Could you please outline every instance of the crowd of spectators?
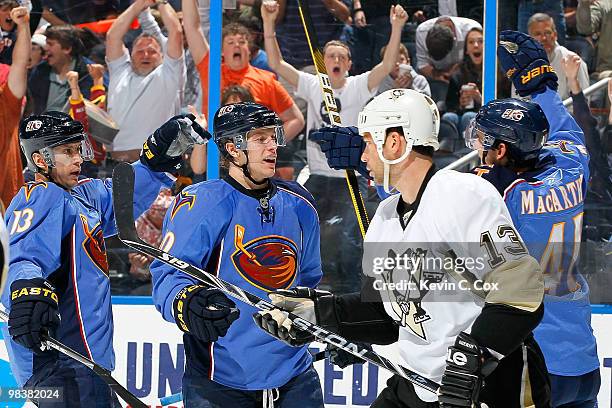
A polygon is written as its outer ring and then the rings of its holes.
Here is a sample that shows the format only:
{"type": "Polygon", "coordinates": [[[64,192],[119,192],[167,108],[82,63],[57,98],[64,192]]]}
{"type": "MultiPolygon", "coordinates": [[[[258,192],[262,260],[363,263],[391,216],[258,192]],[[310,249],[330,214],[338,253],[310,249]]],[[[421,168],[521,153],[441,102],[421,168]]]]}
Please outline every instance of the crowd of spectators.
{"type": "MultiPolygon", "coordinates": [[[[208,112],[210,0],[34,0],[28,1],[0,0],[0,160],[4,170],[0,173],[1,203],[5,208],[22,184],[33,176],[24,170],[17,137],[17,126],[22,116],[49,110],[67,111],[84,123],[95,151],[94,161],[83,167],[84,176],[109,176],[116,162],[137,160],[143,140],[172,115],[192,111],[204,124],[213,112],[208,112]]],[[[442,114],[441,151],[436,160],[440,167],[464,155],[462,133],[483,103],[483,1],[314,0],[308,6],[343,125],[357,125],[357,113],[373,96],[392,88],[410,88],[432,97],[442,114]]],[[[340,292],[358,289],[361,239],[343,173],[330,168],[318,145],[308,139],[311,131],[330,123],[296,1],[223,0],[221,88],[223,104],[239,101],[256,101],[275,111],[283,122],[289,146],[279,150],[277,177],[301,180],[316,199],[321,222],[325,284],[340,292]]],[[[608,0],[509,0],[500,3],[500,29],[522,29],[542,43],[560,80],[558,92],[564,100],[601,79],[612,77],[612,2],[608,0]]],[[[610,112],[611,87],[594,92],[588,100],[595,122],[583,120],[595,153],[591,200],[608,203],[594,222],[599,230],[590,237],[609,239],[612,190],[610,179],[612,116],[610,112]]],[[[148,278],[146,257],[126,253],[114,264],[114,275],[130,281],[124,292],[145,293],[148,278]]],[[[154,244],[161,218],[174,192],[164,191],[152,209],[137,222],[154,244]]],[[[206,146],[197,146],[190,155],[180,181],[184,184],[206,180],[206,146]]],[[[359,182],[369,213],[374,211],[379,200],[364,178],[359,182]]],[[[509,82],[498,76],[498,97],[511,96],[509,82]]]]}

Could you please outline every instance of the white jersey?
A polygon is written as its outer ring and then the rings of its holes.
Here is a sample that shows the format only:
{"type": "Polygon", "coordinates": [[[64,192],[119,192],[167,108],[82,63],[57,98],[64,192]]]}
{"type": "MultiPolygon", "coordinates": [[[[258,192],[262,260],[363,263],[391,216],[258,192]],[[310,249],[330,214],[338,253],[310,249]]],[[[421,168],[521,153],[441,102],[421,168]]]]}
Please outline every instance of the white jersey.
{"type": "MultiPolygon", "coordinates": [[[[531,258],[514,228],[510,215],[501,196],[491,184],[474,175],[441,169],[432,176],[421,195],[417,208],[403,216],[405,229],[401,225],[398,212],[399,194],[389,197],[380,204],[366,234],[364,249],[364,272],[375,277],[387,314],[400,324],[398,344],[403,365],[439,383],[444,372],[446,352],[461,331],[469,332],[485,303],[501,303],[515,306],[542,299],[541,275],[525,265],[524,258],[531,258]],[[405,254],[409,257],[384,266],[384,270],[372,268],[383,265],[373,257],[392,257],[405,254]],[[523,274],[515,269],[524,270],[532,275],[523,274]],[[520,282],[520,289],[512,282],[520,282]],[[462,262],[467,269],[462,271],[462,262]]],[[[418,396],[425,401],[437,401],[436,395],[415,387],[418,396]]]]}

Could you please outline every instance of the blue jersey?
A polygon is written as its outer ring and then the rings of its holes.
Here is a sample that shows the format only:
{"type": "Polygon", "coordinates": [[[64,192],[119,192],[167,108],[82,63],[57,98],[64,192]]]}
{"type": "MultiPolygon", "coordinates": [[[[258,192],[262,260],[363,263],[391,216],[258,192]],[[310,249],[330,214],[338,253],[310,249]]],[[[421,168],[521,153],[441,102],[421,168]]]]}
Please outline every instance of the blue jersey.
{"type": "Polygon", "coordinates": [[[557,92],[549,90],[534,97],[533,101],[541,106],[550,124],[549,136],[534,170],[518,175],[507,168],[496,166],[479,166],[475,172],[493,183],[503,195],[515,225],[527,245],[531,255],[539,260],[544,275],[546,292],[544,318],[534,333],[543,351],[549,372],[556,375],[577,376],[593,371],[599,366],[596,348],[596,341],[590,325],[591,318],[588,284],[578,270],[578,259],[580,247],[585,195],[589,178],[588,156],[583,132],[563,105],[557,92]]]}
{"type": "MultiPolygon", "coordinates": [[[[114,369],[113,328],[109,274],[104,238],[116,234],[112,201],[112,180],[83,179],[72,190],[68,191],[51,182],[35,182],[26,184],[13,199],[6,212],[6,222],[10,237],[10,259],[9,272],[2,300],[4,307],[10,309],[10,285],[14,280],[41,277],[54,284],[59,298],[59,308],[61,323],[55,337],[61,342],[110,370],[114,369]]],[[[21,386],[27,381],[37,367],[54,358],[54,353],[35,354],[12,340],[5,325],[3,329],[13,373],[21,386]]],[[[134,166],[136,174],[135,195],[135,212],[139,214],[146,210],[156,197],[162,184],[171,185],[170,180],[163,174],[151,172],[147,167],[137,162],[134,166]]]]}
{"type": "MultiPolygon", "coordinates": [[[[214,180],[190,186],[177,196],[168,211],[164,222],[162,248],[173,255],[265,299],[271,291],[298,286],[315,287],[321,279],[320,240],[318,216],[311,195],[297,183],[272,180],[268,196],[268,211],[257,191],[245,189],[228,176],[227,180],[214,180]]],[[[184,335],[185,351],[187,355],[186,372],[204,376],[228,387],[244,390],[259,390],[280,387],[310,367],[311,357],[306,347],[295,348],[275,339],[258,328],[253,321],[252,314],[258,310],[237,300],[241,314],[225,335],[213,343],[204,343],[188,333],[184,335]]],[[[174,323],[173,304],[178,291],[197,282],[183,273],[158,261],[151,264],[154,303],[165,319],[174,323]]]]}

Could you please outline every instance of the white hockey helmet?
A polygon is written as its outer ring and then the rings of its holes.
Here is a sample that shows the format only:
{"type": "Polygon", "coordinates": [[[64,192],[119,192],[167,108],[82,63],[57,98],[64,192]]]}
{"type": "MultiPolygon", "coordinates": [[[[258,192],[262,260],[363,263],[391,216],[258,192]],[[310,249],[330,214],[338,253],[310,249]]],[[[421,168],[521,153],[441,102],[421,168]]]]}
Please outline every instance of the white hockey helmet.
{"type": "Polygon", "coordinates": [[[436,151],[439,147],[438,136],[440,124],[440,116],[435,102],[426,95],[411,89],[393,89],[384,92],[372,99],[359,114],[358,123],[359,135],[370,133],[376,146],[379,157],[384,164],[385,171],[384,178],[384,187],[388,193],[389,171],[389,165],[395,164],[405,160],[414,146],[432,146],[436,151]],[[392,160],[385,158],[383,152],[383,147],[388,129],[393,127],[401,127],[407,143],[406,151],[399,158],[392,160]]]}

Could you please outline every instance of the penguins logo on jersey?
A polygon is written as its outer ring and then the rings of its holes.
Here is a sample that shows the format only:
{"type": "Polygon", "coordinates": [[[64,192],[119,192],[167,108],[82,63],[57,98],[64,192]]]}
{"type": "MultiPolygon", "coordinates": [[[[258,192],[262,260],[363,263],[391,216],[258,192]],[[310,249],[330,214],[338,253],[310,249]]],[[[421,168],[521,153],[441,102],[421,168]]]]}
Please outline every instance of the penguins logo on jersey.
{"type": "Polygon", "coordinates": [[[274,235],[259,237],[244,244],[245,229],[242,225],[236,225],[234,242],[236,249],[231,258],[234,265],[242,277],[254,286],[268,292],[280,289],[289,289],[295,280],[297,271],[297,247],[295,243],[285,237],[274,235]]]}
{"type": "MultiPolygon", "coordinates": [[[[407,255],[407,257],[416,261],[413,265],[414,269],[410,271],[399,271],[394,267],[384,271],[381,275],[382,279],[387,283],[396,283],[408,276],[410,284],[405,290],[387,290],[383,291],[391,304],[392,309],[396,315],[395,319],[402,326],[410,329],[414,334],[427,341],[427,335],[422,324],[433,319],[421,305],[423,297],[430,291],[421,287],[421,280],[427,284],[431,282],[439,282],[442,278],[442,274],[423,271],[423,260],[428,251],[418,248],[415,250],[408,248],[401,256],[407,255]]],[[[393,250],[389,250],[388,257],[393,260],[397,255],[393,250]]]]}
{"type": "Polygon", "coordinates": [[[182,191],[175,199],[172,206],[171,211],[171,218],[172,220],[180,208],[187,205],[190,211],[195,202],[196,196],[185,191],[182,191]]]}
{"type": "Polygon", "coordinates": [[[109,270],[103,235],[103,233],[99,223],[97,224],[90,230],[87,219],[84,215],[80,215],[84,233],[86,237],[82,244],[83,249],[93,263],[108,277],[109,275],[109,270]]]}

